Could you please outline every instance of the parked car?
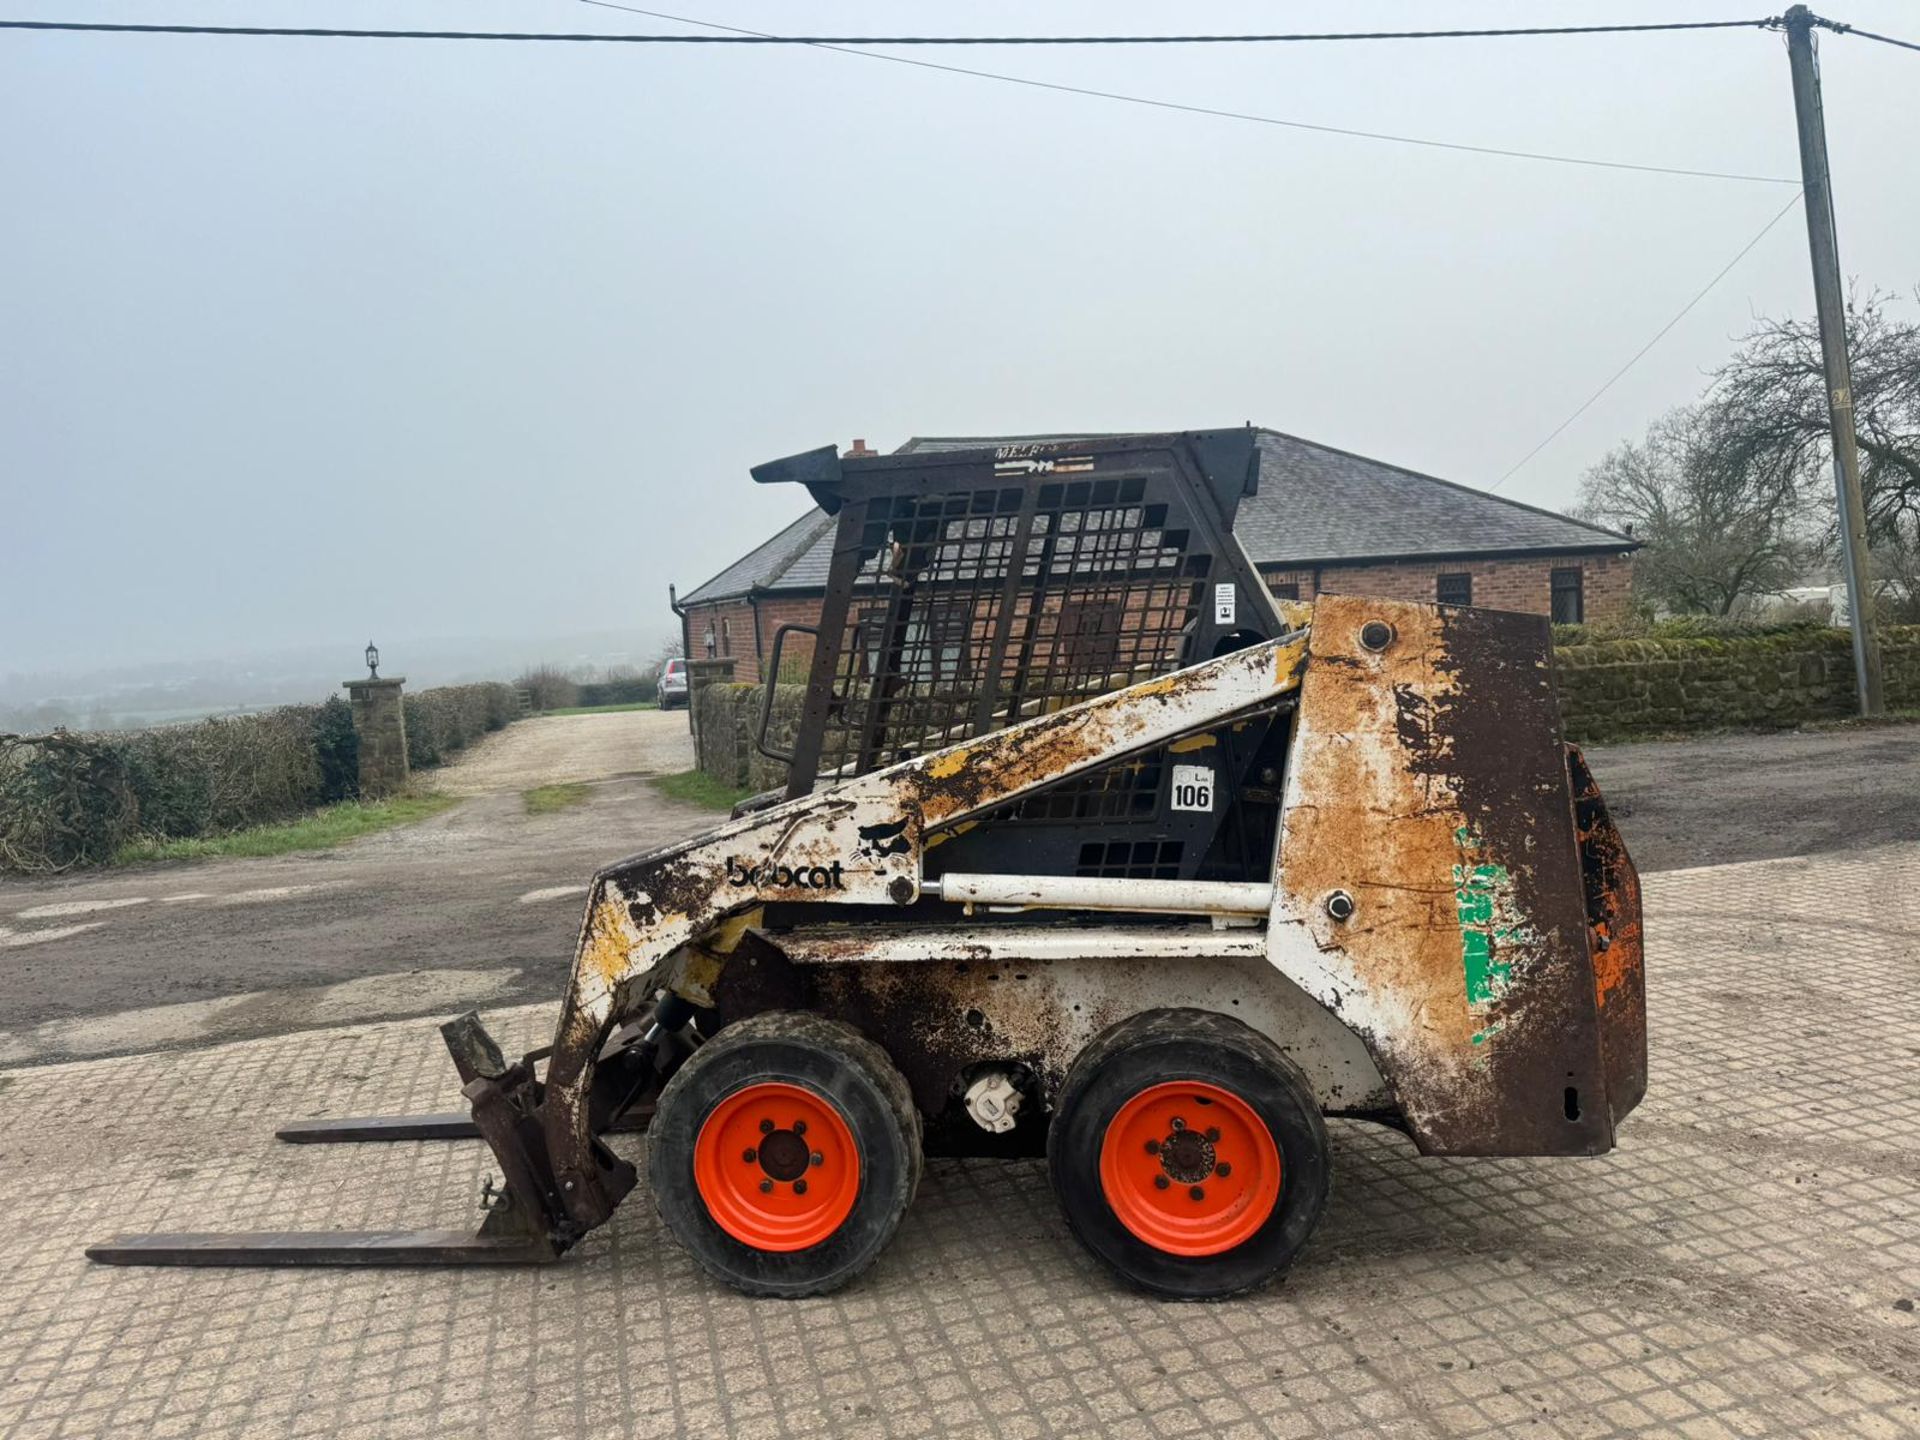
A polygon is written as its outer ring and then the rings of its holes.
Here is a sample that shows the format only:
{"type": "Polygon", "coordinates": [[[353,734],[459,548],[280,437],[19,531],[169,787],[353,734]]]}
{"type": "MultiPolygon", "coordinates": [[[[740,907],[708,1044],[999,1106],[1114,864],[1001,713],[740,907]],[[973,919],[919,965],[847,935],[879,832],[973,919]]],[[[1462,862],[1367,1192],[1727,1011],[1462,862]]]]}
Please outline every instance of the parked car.
{"type": "Polygon", "coordinates": [[[664,710],[687,705],[689,701],[688,674],[686,659],[673,657],[665,662],[661,671],[658,684],[659,706],[664,710]]]}

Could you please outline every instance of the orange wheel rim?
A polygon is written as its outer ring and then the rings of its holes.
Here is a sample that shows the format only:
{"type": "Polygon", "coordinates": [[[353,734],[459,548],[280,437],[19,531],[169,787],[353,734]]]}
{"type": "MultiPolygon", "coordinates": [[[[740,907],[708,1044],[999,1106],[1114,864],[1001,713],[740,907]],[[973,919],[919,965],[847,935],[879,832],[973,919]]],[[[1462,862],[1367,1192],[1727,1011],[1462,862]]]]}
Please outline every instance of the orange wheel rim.
{"type": "Polygon", "coordinates": [[[1273,1213],[1281,1191],[1282,1167],[1279,1149],[1269,1128],[1249,1103],[1229,1090],[1199,1081],[1174,1081],[1154,1085],[1129,1097],[1110,1122],[1103,1138],[1099,1166],[1102,1189],[1108,1203],[1129,1233],[1157,1249],[1180,1256],[1209,1256],[1230,1250],[1252,1237],[1273,1213]]]}
{"type": "Polygon", "coordinates": [[[852,1210],[860,1190],[861,1164],[851,1128],[835,1104],[812,1091],[787,1082],[751,1083],[725,1097],[709,1114],[694,1142],[694,1179],[702,1200],[716,1225],[740,1243],[765,1251],[790,1252],[814,1247],[836,1233],[852,1210]]]}

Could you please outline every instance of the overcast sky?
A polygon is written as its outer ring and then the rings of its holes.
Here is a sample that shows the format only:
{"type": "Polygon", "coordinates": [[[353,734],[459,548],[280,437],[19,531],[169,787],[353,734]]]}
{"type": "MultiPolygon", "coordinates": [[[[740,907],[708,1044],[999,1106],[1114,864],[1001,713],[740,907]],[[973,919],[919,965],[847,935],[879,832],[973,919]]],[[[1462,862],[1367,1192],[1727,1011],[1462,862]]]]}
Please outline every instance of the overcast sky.
{"type": "MultiPolygon", "coordinates": [[[[1603,170],[1427,149],[1157,110],[814,50],[0,34],[0,671],[237,652],[376,635],[402,669],[408,637],[670,629],[666,584],[695,585],[805,508],[805,494],[754,487],[749,464],[855,435],[888,449],[911,435],[1263,424],[1475,485],[1491,485],[1640,348],[1794,193],[1786,186],[1603,170]]],[[[1781,177],[1798,174],[1786,58],[1779,34],[1729,33],[1264,47],[912,50],[915,58],[1274,117],[1460,142],[1781,177]]],[[[785,31],[1045,32],[1302,29],[1736,18],[1778,10],[1776,0],[1559,3],[853,4],[683,3],[678,14],[785,31]]],[[[1843,266],[1862,281],[1909,291],[1920,277],[1920,54],[1827,35],[1822,49],[1843,266]]],[[[1583,469],[1661,410],[1690,398],[1753,315],[1811,311],[1804,225],[1796,209],[1604,398],[1504,486],[1504,495],[1565,507],[1583,469]]],[[[686,27],[564,0],[19,1],[14,17],[662,32],[686,27]]],[[[1825,0],[1837,18],[1915,39],[1920,15],[1907,0],[1825,0]]]]}

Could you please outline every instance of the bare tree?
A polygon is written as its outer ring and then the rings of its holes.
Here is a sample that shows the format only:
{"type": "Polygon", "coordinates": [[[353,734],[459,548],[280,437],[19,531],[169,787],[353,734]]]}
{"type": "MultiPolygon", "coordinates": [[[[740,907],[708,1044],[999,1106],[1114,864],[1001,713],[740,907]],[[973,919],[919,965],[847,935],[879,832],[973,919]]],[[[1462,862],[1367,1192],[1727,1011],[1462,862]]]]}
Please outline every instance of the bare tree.
{"type": "MultiPolygon", "coordinates": [[[[1728,463],[1745,471],[1789,478],[1809,500],[1832,507],[1832,459],[1825,380],[1816,320],[1766,319],[1741,339],[1735,355],[1717,371],[1707,399],[1728,463]]],[[[1870,541],[1911,546],[1920,540],[1920,324],[1894,313],[1895,298],[1877,290],[1848,295],[1847,314],[1854,410],[1870,541]]]]}
{"type": "Polygon", "coordinates": [[[1648,599],[1678,611],[1727,615],[1743,596],[1774,591],[1792,582],[1808,550],[1798,537],[1805,513],[1792,477],[1781,468],[1742,463],[1729,452],[1712,407],[1692,406],[1676,409],[1652,424],[1642,442],[1620,445],[1588,471],[1582,482],[1582,514],[1629,532],[1646,543],[1634,564],[1635,588],[1648,599]]]}
{"type": "Polygon", "coordinates": [[[1884,622],[1895,624],[1920,624],[1920,538],[1908,531],[1888,536],[1871,548],[1871,570],[1878,594],[1879,613],[1884,622]]]}

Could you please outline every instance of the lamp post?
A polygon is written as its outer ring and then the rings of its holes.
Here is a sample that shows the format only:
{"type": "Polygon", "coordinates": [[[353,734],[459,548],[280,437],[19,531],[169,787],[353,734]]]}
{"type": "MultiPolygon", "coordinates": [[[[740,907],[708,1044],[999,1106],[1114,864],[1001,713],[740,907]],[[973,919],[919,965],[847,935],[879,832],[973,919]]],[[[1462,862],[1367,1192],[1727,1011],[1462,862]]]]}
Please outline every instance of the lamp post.
{"type": "Polygon", "coordinates": [[[369,669],[369,678],[378,678],[379,651],[370,639],[364,652],[364,659],[369,669]]]}

